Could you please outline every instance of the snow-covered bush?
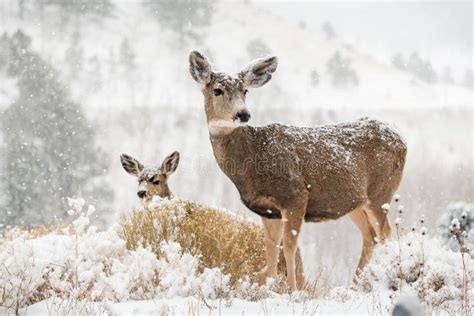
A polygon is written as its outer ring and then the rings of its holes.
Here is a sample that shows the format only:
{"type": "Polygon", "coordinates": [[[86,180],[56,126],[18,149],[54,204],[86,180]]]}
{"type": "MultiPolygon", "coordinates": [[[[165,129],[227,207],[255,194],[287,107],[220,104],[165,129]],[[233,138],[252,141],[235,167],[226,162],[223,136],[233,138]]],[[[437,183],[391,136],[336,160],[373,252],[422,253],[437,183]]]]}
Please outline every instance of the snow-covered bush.
{"type": "MultiPolygon", "coordinates": [[[[184,252],[199,258],[198,265],[200,270],[218,268],[230,276],[231,285],[235,285],[242,280],[250,277],[262,269],[265,263],[264,256],[264,248],[263,231],[261,227],[237,217],[229,211],[204,206],[194,202],[175,198],[170,200],[166,199],[154,198],[153,202],[146,208],[134,211],[122,217],[121,224],[124,238],[127,242],[127,248],[132,249],[139,247],[150,248],[160,257],[161,245],[163,241],[179,243],[184,252]]],[[[298,284],[304,283],[301,266],[301,257],[297,256],[297,262],[298,284]]],[[[279,275],[285,275],[286,270],[284,263],[283,255],[281,254],[279,269],[279,275]]]]}
{"type": "Polygon", "coordinates": [[[225,275],[221,270],[216,268],[212,269],[204,268],[201,273],[199,266],[199,259],[188,253],[183,253],[181,246],[177,243],[163,241],[161,248],[162,256],[159,261],[160,262],[158,273],[160,281],[158,285],[160,296],[168,297],[179,296],[189,296],[194,294],[198,294],[202,297],[209,298],[216,298],[228,296],[230,292],[230,288],[229,283],[230,279],[229,275],[225,275]]]}
{"type": "Polygon", "coordinates": [[[24,238],[20,237],[0,246],[0,305],[16,311],[20,308],[44,297],[41,293],[41,288],[45,282],[43,278],[42,267],[38,265],[35,261],[34,251],[24,238]]]}
{"type": "Polygon", "coordinates": [[[93,207],[89,206],[86,211],[82,210],[85,202],[79,199],[70,201],[71,208],[70,213],[79,216],[73,223],[71,230],[66,228],[61,235],[51,234],[33,239],[27,239],[28,234],[22,234],[16,233],[17,237],[3,242],[0,247],[0,306],[5,306],[14,310],[53,295],[60,298],[67,298],[72,297],[77,300],[84,299],[98,301],[105,299],[116,301],[149,298],[154,294],[154,290],[158,283],[157,278],[160,264],[154,253],[149,250],[141,248],[131,251],[127,250],[123,239],[119,237],[116,227],[104,232],[97,232],[96,227],[88,227],[89,217],[93,212],[93,207]],[[70,234],[70,230],[75,232],[70,234]]]}
{"type": "MultiPolygon", "coordinates": [[[[393,239],[375,247],[372,261],[367,265],[359,279],[359,286],[365,290],[378,290],[383,293],[389,291],[398,291],[408,287],[417,294],[420,299],[432,307],[452,311],[460,311],[463,302],[468,301],[470,297],[464,297],[463,290],[474,277],[474,260],[465,253],[463,258],[461,253],[444,248],[440,241],[423,233],[411,232],[397,239],[393,239]]],[[[474,295],[471,288],[469,295],[474,295]]]]}
{"type": "MultiPolygon", "coordinates": [[[[165,297],[196,295],[200,297],[213,299],[230,297],[232,292],[234,297],[244,297],[242,290],[257,292],[258,288],[248,282],[242,281],[237,288],[231,284],[231,276],[218,267],[208,268],[203,265],[204,255],[212,257],[206,251],[199,254],[189,252],[196,239],[188,238],[171,226],[174,222],[163,220],[158,222],[155,217],[152,225],[156,231],[151,235],[137,236],[133,247],[127,246],[131,239],[123,239],[123,227],[117,225],[105,231],[99,231],[94,227],[89,225],[89,218],[95,210],[91,205],[87,207],[83,199],[71,200],[69,214],[76,217],[71,226],[63,229],[59,233],[51,228],[51,233],[37,238],[30,238],[30,233],[14,228],[0,244],[0,305],[16,312],[20,308],[50,297],[65,301],[71,300],[75,302],[86,301],[102,301],[107,300],[117,302],[165,297]],[[181,242],[172,241],[171,235],[181,242]],[[157,238],[158,242],[145,238],[157,238]],[[158,238],[160,234],[167,236],[158,238]]],[[[175,206],[191,202],[163,201],[162,205],[175,206]]],[[[212,226],[217,217],[207,218],[207,226],[212,226]]],[[[247,242],[247,240],[229,239],[220,242],[247,242]]],[[[183,217],[172,218],[175,220],[189,216],[185,209],[181,209],[183,217]]],[[[243,230],[249,234],[246,238],[253,238],[252,231],[243,230]]],[[[192,224],[184,222],[179,228],[192,224]]],[[[227,221],[232,218],[230,214],[226,214],[227,221]]],[[[146,233],[146,225],[140,228],[146,233]]],[[[237,249],[233,254],[246,249],[237,249]]],[[[250,225],[257,233],[259,229],[250,225]]],[[[247,260],[244,256],[238,260],[247,260]]],[[[204,225],[203,218],[199,225],[204,225]]],[[[191,234],[191,226],[187,232],[191,234]]],[[[263,291],[257,293],[262,296],[263,291]]]]}
{"type": "Polygon", "coordinates": [[[466,245],[466,249],[471,255],[474,255],[474,204],[460,201],[460,202],[451,203],[448,207],[446,213],[442,215],[438,221],[438,233],[441,238],[448,247],[453,250],[459,250],[460,245],[459,240],[455,238],[454,230],[458,230],[461,232],[465,232],[465,236],[462,236],[462,242],[466,245]]]}

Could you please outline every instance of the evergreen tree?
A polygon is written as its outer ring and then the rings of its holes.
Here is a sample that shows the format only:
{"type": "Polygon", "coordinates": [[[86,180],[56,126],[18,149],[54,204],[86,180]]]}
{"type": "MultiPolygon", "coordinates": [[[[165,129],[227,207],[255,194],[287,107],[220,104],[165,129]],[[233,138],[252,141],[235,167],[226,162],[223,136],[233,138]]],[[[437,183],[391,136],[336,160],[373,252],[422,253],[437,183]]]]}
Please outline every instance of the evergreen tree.
{"type": "Polygon", "coordinates": [[[423,81],[430,84],[435,83],[439,80],[437,74],[433,68],[431,62],[425,61],[419,56],[417,52],[413,52],[410,57],[407,63],[407,70],[413,74],[414,76],[423,81]]]}
{"type": "Polygon", "coordinates": [[[319,73],[315,68],[312,72],[311,70],[310,79],[310,81],[312,86],[315,87],[320,83],[320,77],[319,73]]]}
{"type": "Polygon", "coordinates": [[[7,222],[15,223],[36,224],[48,222],[56,216],[63,216],[65,210],[64,197],[81,196],[94,202],[93,197],[98,197],[105,202],[111,198],[111,191],[98,183],[100,175],[105,171],[106,161],[103,154],[94,145],[94,130],[88,122],[80,106],[69,99],[66,89],[62,86],[55,70],[30,48],[31,39],[22,32],[18,31],[10,37],[3,35],[0,50],[8,52],[8,61],[0,70],[17,80],[19,94],[16,100],[0,115],[0,126],[4,139],[5,147],[2,152],[6,167],[2,172],[1,182],[5,185],[6,198],[1,206],[7,222]]]}
{"type": "Polygon", "coordinates": [[[134,70],[136,66],[135,64],[135,60],[136,56],[127,38],[123,38],[120,48],[120,61],[125,68],[127,72],[134,70]]]}
{"type": "Polygon", "coordinates": [[[424,62],[421,58],[417,52],[413,52],[410,56],[407,63],[407,70],[416,76],[416,77],[421,78],[422,76],[423,69],[424,65],[424,62]]]}
{"type": "Polygon", "coordinates": [[[335,38],[336,38],[336,33],[333,26],[332,25],[329,21],[327,21],[322,25],[322,29],[325,35],[327,40],[331,40],[335,38]]]}
{"type": "Polygon", "coordinates": [[[421,78],[426,82],[430,84],[436,83],[438,80],[438,76],[431,63],[432,62],[426,61],[424,65],[422,74],[421,78]]]}
{"type": "Polygon", "coordinates": [[[474,73],[472,69],[466,69],[464,77],[463,84],[464,86],[472,89],[473,87],[474,89],[474,73]]]}
{"type": "Polygon", "coordinates": [[[132,106],[136,106],[136,81],[137,83],[136,76],[136,62],[135,60],[136,56],[134,51],[127,38],[123,38],[120,48],[120,62],[123,68],[123,75],[127,81],[130,89],[130,101],[132,106]]]}
{"type": "Polygon", "coordinates": [[[46,6],[57,7],[60,11],[62,22],[63,24],[67,24],[72,18],[76,24],[77,29],[79,24],[82,17],[89,17],[95,19],[111,16],[114,9],[114,6],[110,0],[61,0],[59,1],[40,1],[42,7],[46,6]]]}
{"type": "Polygon", "coordinates": [[[326,65],[327,66],[327,70],[329,74],[332,78],[332,84],[336,86],[348,86],[349,84],[358,85],[359,81],[356,73],[351,64],[351,59],[342,57],[339,52],[335,52],[333,56],[329,59],[326,65]]]}
{"type": "Polygon", "coordinates": [[[18,7],[19,13],[19,17],[22,21],[24,18],[25,4],[25,0],[18,0],[18,7]]]}
{"type": "Polygon", "coordinates": [[[455,82],[453,78],[451,68],[448,66],[447,65],[444,69],[443,74],[443,78],[442,76],[443,83],[451,85],[455,83],[455,82]]]}
{"type": "Polygon", "coordinates": [[[402,54],[400,53],[398,53],[394,55],[392,59],[392,65],[396,68],[401,70],[405,70],[406,68],[406,63],[404,59],[402,54]]]}
{"type": "Polygon", "coordinates": [[[68,73],[70,79],[75,79],[79,77],[84,68],[84,53],[83,49],[80,44],[80,32],[77,30],[75,30],[70,38],[70,44],[65,53],[65,59],[69,67],[69,75],[68,73]]]}
{"type": "Polygon", "coordinates": [[[175,32],[179,35],[179,41],[178,45],[181,45],[187,41],[192,40],[202,40],[199,34],[202,34],[196,28],[210,25],[213,11],[213,0],[200,0],[196,1],[188,0],[175,0],[171,1],[167,0],[144,0],[143,5],[155,18],[159,24],[175,32]]]}

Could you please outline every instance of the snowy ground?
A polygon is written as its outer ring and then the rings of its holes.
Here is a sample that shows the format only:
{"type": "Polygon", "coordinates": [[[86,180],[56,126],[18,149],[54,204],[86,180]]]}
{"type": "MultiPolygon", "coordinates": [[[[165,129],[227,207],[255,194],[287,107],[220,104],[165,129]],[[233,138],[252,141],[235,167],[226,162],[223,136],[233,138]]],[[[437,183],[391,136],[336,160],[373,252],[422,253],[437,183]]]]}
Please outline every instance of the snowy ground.
{"type": "MultiPolygon", "coordinates": [[[[125,240],[118,225],[101,232],[89,224],[89,218],[96,210],[82,199],[70,200],[71,208],[68,213],[75,217],[71,229],[63,229],[35,238],[25,231],[14,231],[0,240],[0,306],[11,308],[2,310],[7,315],[21,305],[20,315],[37,315],[41,314],[60,315],[69,314],[138,315],[221,315],[316,315],[335,314],[388,315],[401,296],[410,295],[417,306],[415,297],[424,297],[424,308],[431,313],[446,314],[458,314],[467,309],[474,310],[470,304],[474,299],[472,280],[474,276],[474,260],[466,255],[462,257],[459,252],[446,249],[437,238],[426,235],[426,229],[422,225],[408,229],[399,240],[395,239],[376,248],[373,259],[361,276],[358,287],[348,285],[332,288],[329,293],[311,294],[303,291],[291,294],[278,294],[265,287],[259,287],[244,280],[235,287],[230,284],[228,275],[216,268],[198,269],[200,257],[184,252],[179,244],[170,240],[162,243],[159,257],[148,248],[127,249],[125,240]]],[[[166,200],[153,200],[157,207],[172,207],[185,216],[187,210],[181,209],[183,201],[178,199],[166,200]]]]}
{"type": "MultiPolygon", "coordinates": [[[[202,300],[192,297],[184,298],[160,299],[140,301],[134,301],[122,303],[109,303],[111,302],[85,306],[84,309],[90,309],[94,308],[97,312],[108,313],[112,315],[218,315],[222,314],[227,315],[325,315],[330,314],[349,315],[353,314],[366,315],[374,315],[387,314],[381,308],[380,302],[369,295],[361,295],[344,302],[333,300],[304,300],[290,299],[288,296],[264,299],[257,302],[253,302],[237,299],[231,301],[209,300],[202,300]]],[[[29,307],[21,311],[19,315],[30,315],[47,314],[61,304],[56,304],[51,300],[45,300],[29,307]]]]}

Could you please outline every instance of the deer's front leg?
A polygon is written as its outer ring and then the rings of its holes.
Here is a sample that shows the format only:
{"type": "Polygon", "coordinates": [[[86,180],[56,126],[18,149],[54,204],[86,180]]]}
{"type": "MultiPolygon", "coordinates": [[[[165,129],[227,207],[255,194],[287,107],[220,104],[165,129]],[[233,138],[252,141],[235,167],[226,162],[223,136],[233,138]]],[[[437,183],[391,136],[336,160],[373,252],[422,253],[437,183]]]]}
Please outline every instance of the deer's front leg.
{"type": "Polygon", "coordinates": [[[282,236],[282,221],[279,219],[269,219],[262,217],[262,221],[264,228],[264,241],[265,247],[266,267],[260,272],[259,277],[259,284],[265,284],[267,278],[269,277],[276,278],[277,274],[277,269],[279,254],[279,248],[281,244],[282,236]]]}
{"type": "Polygon", "coordinates": [[[296,254],[298,246],[297,245],[298,238],[301,232],[304,216],[304,212],[292,211],[286,211],[282,212],[283,230],[283,250],[286,264],[287,272],[287,278],[289,287],[291,292],[295,291],[297,290],[296,279],[296,254]]]}

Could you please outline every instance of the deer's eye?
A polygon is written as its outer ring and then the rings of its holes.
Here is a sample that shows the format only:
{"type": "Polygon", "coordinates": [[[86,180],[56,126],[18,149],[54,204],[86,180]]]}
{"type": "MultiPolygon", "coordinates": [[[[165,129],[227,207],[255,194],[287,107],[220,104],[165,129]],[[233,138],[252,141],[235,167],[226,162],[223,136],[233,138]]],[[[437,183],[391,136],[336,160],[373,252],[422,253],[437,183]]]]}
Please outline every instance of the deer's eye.
{"type": "Polygon", "coordinates": [[[156,180],[154,181],[153,182],[154,185],[159,185],[160,184],[160,180],[156,180]]]}
{"type": "Polygon", "coordinates": [[[213,94],[216,96],[222,95],[223,94],[223,90],[218,88],[217,89],[213,89],[213,94]]]}
{"type": "Polygon", "coordinates": [[[244,91],[244,95],[247,95],[248,91],[247,89],[245,90],[244,91]]]}

